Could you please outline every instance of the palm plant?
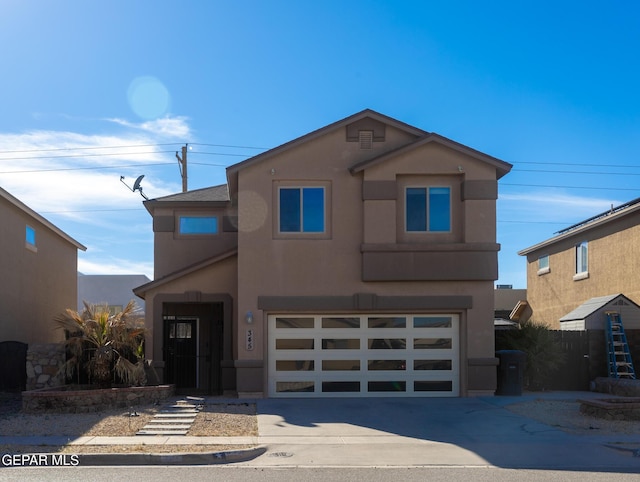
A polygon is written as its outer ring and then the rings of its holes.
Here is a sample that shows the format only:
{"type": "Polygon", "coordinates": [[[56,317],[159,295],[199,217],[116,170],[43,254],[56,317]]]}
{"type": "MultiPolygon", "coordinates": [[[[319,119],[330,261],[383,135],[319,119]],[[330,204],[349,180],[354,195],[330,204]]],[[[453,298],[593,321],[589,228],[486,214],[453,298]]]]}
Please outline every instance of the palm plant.
{"type": "Polygon", "coordinates": [[[66,345],[69,356],[63,370],[68,375],[80,367],[87,354],[89,359],[84,365],[90,380],[100,387],[110,387],[115,374],[127,385],[145,385],[143,345],[144,341],[144,322],[133,299],[120,313],[111,314],[107,305],[94,305],[84,302],[84,310],[79,312],[69,309],[54,318],[56,325],[67,332],[66,345]],[[134,363],[127,358],[136,358],[134,363]]]}

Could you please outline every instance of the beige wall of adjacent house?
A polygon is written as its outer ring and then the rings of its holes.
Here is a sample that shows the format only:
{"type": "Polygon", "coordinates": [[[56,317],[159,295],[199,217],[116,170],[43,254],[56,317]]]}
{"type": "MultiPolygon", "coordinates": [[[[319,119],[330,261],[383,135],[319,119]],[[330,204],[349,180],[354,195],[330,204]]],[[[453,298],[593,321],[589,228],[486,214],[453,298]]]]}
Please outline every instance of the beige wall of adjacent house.
{"type": "MultiPolygon", "coordinates": [[[[380,144],[371,152],[361,151],[357,142],[345,142],[345,132],[339,129],[285,151],[272,160],[268,159],[239,171],[238,300],[238,315],[241,320],[248,310],[254,314],[255,349],[247,352],[243,340],[237,339],[238,359],[263,361],[266,351],[266,314],[257,309],[258,296],[318,296],[350,296],[357,293],[371,293],[388,296],[436,296],[467,295],[472,297],[472,308],[462,313],[461,356],[465,362],[467,358],[494,359],[493,316],[493,280],[484,279],[460,281],[363,281],[362,245],[374,243],[406,244],[398,230],[398,206],[405,175],[433,176],[434,182],[448,181],[453,186],[452,207],[455,226],[452,235],[444,235],[443,243],[495,243],[495,200],[461,200],[461,183],[465,180],[496,180],[495,168],[445,147],[428,144],[352,175],[348,171],[349,167],[365,158],[372,158],[408,142],[410,136],[387,125],[386,142],[380,144]],[[310,236],[306,239],[277,235],[274,216],[278,213],[276,188],[289,182],[299,187],[312,182],[326,182],[330,191],[327,221],[329,230],[327,236],[310,236]],[[363,202],[363,185],[364,181],[397,181],[398,200],[374,200],[363,202]]],[[[465,395],[467,370],[463,362],[461,366],[465,395]]],[[[445,273],[447,264],[434,268],[445,273]]],[[[433,236],[424,242],[435,242],[433,236]]]]}
{"type": "Polygon", "coordinates": [[[527,298],[532,310],[532,319],[556,329],[560,326],[559,319],[591,298],[621,293],[640,305],[640,273],[637,266],[637,261],[640,257],[640,226],[634,224],[633,220],[623,218],[613,222],[607,223],[595,229],[562,240],[545,249],[527,255],[527,298]],[[575,269],[575,246],[583,241],[588,241],[588,277],[574,281],[575,269]],[[538,258],[542,255],[549,255],[549,272],[545,274],[538,274],[538,258]]]}
{"type": "Polygon", "coordinates": [[[2,214],[2,231],[0,235],[0,250],[3,254],[0,258],[0,303],[0,341],[12,340],[27,343],[46,343],[64,340],[64,336],[61,330],[57,330],[53,321],[54,317],[68,308],[75,309],[77,301],[77,247],[54,232],[48,227],[4,199],[0,198],[0,210],[2,214]],[[36,247],[27,247],[25,234],[27,224],[35,230],[36,247]]]}

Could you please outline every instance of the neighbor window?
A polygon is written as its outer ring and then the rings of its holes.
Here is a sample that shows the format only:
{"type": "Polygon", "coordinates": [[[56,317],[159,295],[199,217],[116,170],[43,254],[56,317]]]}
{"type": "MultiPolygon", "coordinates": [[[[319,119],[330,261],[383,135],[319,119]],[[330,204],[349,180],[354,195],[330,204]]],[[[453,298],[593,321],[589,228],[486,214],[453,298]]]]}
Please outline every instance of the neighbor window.
{"type": "Polygon", "coordinates": [[[538,269],[537,274],[539,275],[548,273],[550,271],[549,262],[549,258],[548,254],[543,256],[538,257],[538,269]]]}
{"type": "Polygon", "coordinates": [[[179,221],[179,233],[189,235],[203,235],[218,234],[218,219],[214,216],[180,216],[179,221]]]}
{"type": "Polygon", "coordinates": [[[582,277],[588,273],[588,246],[586,241],[579,243],[575,248],[576,256],[576,276],[582,277]]]}
{"type": "Polygon", "coordinates": [[[35,229],[30,226],[26,225],[25,238],[25,242],[27,247],[31,249],[35,249],[36,247],[36,234],[35,229]]]}
{"type": "Polygon", "coordinates": [[[323,233],[325,229],[325,187],[281,187],[279,190],[279,231],[282,233],[323,233]]]}
{"type": "Polygon", "coordinates": [[[406,187],[406,232],[451,232],[451,187],[406,187]]]}

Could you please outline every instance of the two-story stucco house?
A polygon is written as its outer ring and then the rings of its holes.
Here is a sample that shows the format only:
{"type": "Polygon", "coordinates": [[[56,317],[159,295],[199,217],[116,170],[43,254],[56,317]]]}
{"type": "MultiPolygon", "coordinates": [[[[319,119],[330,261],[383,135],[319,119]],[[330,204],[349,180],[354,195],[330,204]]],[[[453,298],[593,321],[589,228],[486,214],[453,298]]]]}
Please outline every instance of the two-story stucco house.
{"type": "MultiPolygon", "coordinates": [[[[556,329],[566,328],[561,321],[576,321],[566,316],[591,299],[621,294],[640,305],[640,287],[637,262],[640,252],[640,198],[606,211],[560,231],[554,237],[522,250],[518,253],[527,258],[527,301],[530,307],[532,319],[556,329]]],[[[627,317],[624,321],[627,327],[638,327],[638,321],[627,317]]],[[[604,323],[600,320],[600,330],[604,323]]]]}
{"type": "Polygon", "coordinates": [[[497,180],[510,171],[511,165],[436,134],[424,131],[368,109],[227,168],[227,184],[146,201],[145,205],[152,216],[155,241],[155,280],[134,290],[146,300],[146,323],[151,330],[145,350],[162,379],[183,389],[215,392],[234,390],[241,396],[296,397],[377,396],[465,396],[493,394],[496,386],[496,360],[494,352],[494,283],[498,274],[496,231],[497,180]]]}
{"type": "Polygon", "coordinates": [[[0,341],[12,340],[27,343],[45,343],[64,340],[64,334],[57,330],[52,321],[55,316],[65,310],[76,306],[77,290],[77,252],[86,248],[5,190],[0,187],[0,211],[2,218],[2,229],[0,233],[0,246],[2,253],[0,260],[0,301],[2,308],[0,312],[0,341]]]}
{"type": "Polygon", "coordinates": [[[35,359],[41,356],[41,346],[59,342],[64,339],[64,333],[54,328],[53,317],[67,309],[76,306],[77,288],[77,252],[86,248],[5,190],[0,187],[0,218],[2,222],[0,233],[0,332],[0,389],[24,388],[28,374],[26,370],[27,351],[31,350],[35,359]]]}

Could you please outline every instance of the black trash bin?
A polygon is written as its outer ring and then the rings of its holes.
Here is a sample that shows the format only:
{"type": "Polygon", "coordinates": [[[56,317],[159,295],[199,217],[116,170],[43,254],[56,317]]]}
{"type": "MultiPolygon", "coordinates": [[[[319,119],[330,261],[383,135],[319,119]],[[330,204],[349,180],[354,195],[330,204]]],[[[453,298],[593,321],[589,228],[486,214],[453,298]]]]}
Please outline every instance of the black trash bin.
{"type": "Polygon", "coordinates": [[[518,350],[500,350],[495,353],[499,360],[497,378],[497,386],[496,395],[513,395],[517,396],[522,395],[523,385],[523,377],[526,358],[526,353],[518,350]]]}

